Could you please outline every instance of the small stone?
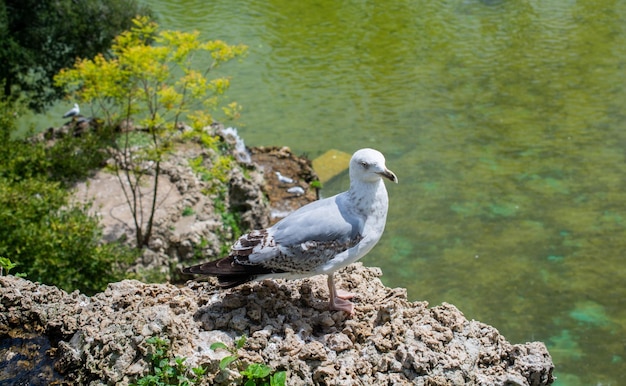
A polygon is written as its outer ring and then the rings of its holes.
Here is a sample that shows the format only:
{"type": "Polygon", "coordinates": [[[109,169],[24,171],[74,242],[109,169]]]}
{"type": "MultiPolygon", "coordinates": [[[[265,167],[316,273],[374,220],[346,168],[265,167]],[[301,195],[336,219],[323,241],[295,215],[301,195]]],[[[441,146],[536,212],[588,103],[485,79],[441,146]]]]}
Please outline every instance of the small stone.
{"type": "Polygon", "coordinates": [[[341,352],[352,348],[353,344],[349,337],[342,333],[334,333],[336,334],[326,335],[326,343],[330,349],[337,352],[341,352]]]}
{"type": "Polygon", "coordinates": [[[327,358],[327,354],[324,345],[318,341],[312,341],[305,344],[302,348],[298,356],[301,360],[309,360],[322,361],[327,358]]]}

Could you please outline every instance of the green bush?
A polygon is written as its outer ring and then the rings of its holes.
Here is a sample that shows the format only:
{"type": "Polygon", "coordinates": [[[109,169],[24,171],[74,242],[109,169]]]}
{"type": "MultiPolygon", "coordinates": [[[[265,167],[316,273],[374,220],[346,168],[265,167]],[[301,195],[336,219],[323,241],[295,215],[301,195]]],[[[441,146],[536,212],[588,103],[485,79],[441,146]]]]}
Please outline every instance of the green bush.
{"type": "Polygon", "coordinates": [[[67,205],[67,192],[62,189],[59,183],[47,181],[41,178],[32,178],[12,183],[4,179],[0,179],[0,255],[9,257],[29,279],[57,286],[68,291],[77,289],[89,294],[104,289],[109,282],[117,281],[125,277],[122,265],[131,262],[134,258],[132,251],[118,243],[101,244],[101,228],[97,218],[87,214],[87,207],[67,205]]]}
{"type": "Polygon", "coordinates": [[[139,15],[151,15],[151,11],[134,0],[59,0],[51,1],[31,0],[5,1],[0,4],[0,82],[0,93],[7,97],[11,96],[26,95],[29,106],[40,112],[52,102],[64,96],[62,90],[53,84],[53,76],[62,68],[72,65],[77,58],[90,58],[99,53],[108,51],[115,36],[131,26],[131,19],[139,15]]]}
{"type": "Polygon", "coordinates": [[[79,137],[69,136],[56,141],[54,145],[45,149],[45,161],[47,165],[46,173],[49,179],[62,182],[69,187],[76,181],[84,179],[92,174],[94,170],[100,169],[109,157],[109,153],[105,150],[110,142],[111,134],[101,130],[97,133],[85,133],[79,137]]]}
{"type": "Polygon", "coordinates": [[[124,278],[123,266],[134,259],[134,252],[120,244],[104,244],[100,243],[102,231],[97,218],[87,214],[88,205],[77,205],[70,203],[66,184],[86,175],[94,165],[100,162],[98,153],[75,138],[61,139],[53,147],[12,138],[15,127],[11,112],[11,106],[6,103],[0,103],[0,109],[5,113],[0,121],[0,255],[11,260],[29,279],[57,286],[68,291],[78,289],[89,294],[104,289],[109,282],[116,281],[124,278]],[[68,154],[69,148],[74,150],[68,154]]]}

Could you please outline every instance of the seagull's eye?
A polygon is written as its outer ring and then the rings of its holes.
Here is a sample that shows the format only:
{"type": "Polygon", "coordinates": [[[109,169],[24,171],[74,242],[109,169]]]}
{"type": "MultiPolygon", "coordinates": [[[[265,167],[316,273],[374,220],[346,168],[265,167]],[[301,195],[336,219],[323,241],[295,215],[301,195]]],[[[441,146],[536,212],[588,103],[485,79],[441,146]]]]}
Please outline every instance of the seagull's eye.
{"type": "Polygon", "coordinates": [[[363,168],[367,170],[370,166],[367,162],[363,161],[360,162],[360,163],[363,168]]]}

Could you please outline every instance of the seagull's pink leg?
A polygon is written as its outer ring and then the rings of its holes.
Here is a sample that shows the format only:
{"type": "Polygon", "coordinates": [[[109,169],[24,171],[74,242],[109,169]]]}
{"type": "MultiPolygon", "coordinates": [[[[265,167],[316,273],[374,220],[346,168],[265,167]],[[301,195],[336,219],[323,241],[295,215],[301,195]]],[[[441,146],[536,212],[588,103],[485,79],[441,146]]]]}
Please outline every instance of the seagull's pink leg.
{"type": "Polygon", "coordinates": [[[336,297],[342,299],[351,299],[355,297],[356,295],[357,294],[353,293],[340,289],[336,289],[336,297]]]}
{"type": "Polygon", "coordinates": [[[353,316],[354,310],[354,304],[347,300],[344,300],[354,297],[354,294],[341,290],[337,290],[334,283],[334,276],[332,273],[328,275],[328,284],[330,296],[330,309],[335,310],[344,311],[353,316]]]}

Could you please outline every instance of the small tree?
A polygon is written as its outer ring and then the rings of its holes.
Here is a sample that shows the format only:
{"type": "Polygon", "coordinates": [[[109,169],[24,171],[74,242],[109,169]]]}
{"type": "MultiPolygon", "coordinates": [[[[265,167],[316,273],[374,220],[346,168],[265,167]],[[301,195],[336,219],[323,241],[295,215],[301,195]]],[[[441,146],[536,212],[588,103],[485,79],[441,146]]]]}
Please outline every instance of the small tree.
{"type": "MultiPolygon", "coordinates": [[[[201,42],[197,32],[160,31],[157,25],[144,16],[133,20],[134,27],[116,38],[109,56],[98,55],[92,60],[86,59],[78,60],[72,69],[62,70],[55,78],[57,85],[65,87],[74,100],[92,107],[94,114],[102,114],[105,128],[122,127],[123,135],[112,145],[114,167],[134,220],[137,247],[146,246],[150,240],[156,206],[161,163],[171,147],[173,138],[184,118],[195,130],[214,122],[210,112],[216,111],[220,104],[220,96],[229,88],[229,79],[225,77],[215,77],[209,80],[209,75],[220,65],[244,54],[247,48],[242,45],[231,46],[219,40],[201,42]],[[134,146],[130,127],[136,124],[147,138],[143,146],[134,146]],[[148,169],[154,174],[149,201],[141,191],[148,169]],[[206,62],[202,71],[194,69],[199,62],[206,62]],[[143,205],[147,205],[147,218],[144,218],[143,205]]],[[[221,108],[228,117],[236,117],[240,108],[235,102],[221,108]]]]}

